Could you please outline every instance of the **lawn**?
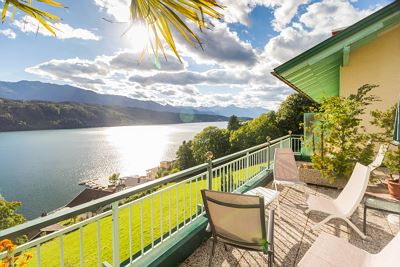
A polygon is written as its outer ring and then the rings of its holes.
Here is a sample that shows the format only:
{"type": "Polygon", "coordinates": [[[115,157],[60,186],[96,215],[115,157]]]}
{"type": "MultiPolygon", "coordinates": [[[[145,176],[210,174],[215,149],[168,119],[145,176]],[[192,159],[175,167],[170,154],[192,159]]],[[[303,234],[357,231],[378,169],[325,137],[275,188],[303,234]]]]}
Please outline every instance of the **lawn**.
{"type": "MultiPolygon", "coordinates": [[[[160,239],[161,233],[164,233],[164,239],[169,233],[169,228],[176,229],[177,224],[183,224],[185,218],[187,224],[191,216],[195,215],[197,205],[202,203],[200,190],[207,187],[207,181],[199,178],[197,182],[195,181],[178,184],[173,183],[163,187],[172,187],[169,189],[158,192],[142,201],[138,201],[126,207],[120,208],[119,213],[120,241],[120,258],[122,262],[130,258],[130,255],[140,254],[142,241],[144,247],[152,245],[152,235],[154,240],[160,239]],[[131,231],[129,225],[129,217],[131,214],[131,231]],[[143,236],[141,236],[141,225],[143,225],[143,236]],[[143,215],[143,224],[141,224],[141,212],[143,215]],[[130,234],[131,232],[131,249],[130,246],[130,234]],[[192,191],[192,197],[189,196],[192,191]]],[[[82,231],[83,249],[83,262],[84,266],[97,266],[98,260],[97,245],[97,232],[98,222],[93,222],[79,229],[64,235],[63,240],[64,262],[65,266],[80,266],[80,231],[82,231]]],[[[221,190],[221,179],[227,181],[227,177],[232,177],[230,182],[222,182],[228,191],[235,186],[242,184],[246,179],[247,174],[250,176],[257,174],[265,164],[256,164],[246,169],[239,165],[236,171],[215,172],[213,180],[213,190],[221,190]]],[[[100,263],[106,261],[112,264],[112,223],[111,216],[99,219],[100,231],[100,263]]],[[[56,238],[41,245],[40,250],[40,256],[41,266],[60,266],[60,238],[56,238]]],[[[37,266],[38,255],[36,255],[36,249],[32,249],[33,257],[28,266],[37,266]]]]}

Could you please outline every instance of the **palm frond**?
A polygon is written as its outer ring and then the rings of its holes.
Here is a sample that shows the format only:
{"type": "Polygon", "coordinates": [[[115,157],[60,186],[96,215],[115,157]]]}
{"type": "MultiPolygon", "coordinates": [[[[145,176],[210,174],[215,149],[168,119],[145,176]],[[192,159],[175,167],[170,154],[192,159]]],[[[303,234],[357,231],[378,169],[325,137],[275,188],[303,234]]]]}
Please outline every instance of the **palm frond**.
{"type": "MultiPolygon", "coordinates": [[[[3,24],[4,23],[7,11],[10,4],[14,6],[13,17],[16,10],[18,9],[24,13],[33,17],[44,27],[50,32],[54,35],[57,35],[53,27],[50,22],[58,23],[61,19],[61,18],[48,12],[41,10],[36,8],[31,5],[31,1],[25,2],[27,1],[15,0],[6,0],[3,7],[1,20],[3,24]]],[[[64,6],[60,3],[53,0],[38,0],[36,1],[44,3],[51,6],[63,8],[64,6]]]]}
{"type": "Polygon", "coordinates": [[[202,48],[201,41],[194,31],[189,27],[185,21],[188,20],[196,23],[199,29],[209,28],[205,20],[205,16],[217,19],[222,19],[222,14],[216,10],[224,8],[214,0],[131,0],[130,12],[132,21],[146,24],[150,36],[148,41],[155,52],[157,57],[159,49],[165,55],[164,42],[160,39],[160,35],[178,59],[182,62],[181,58],[176,47],[174,37],[171,28],[174,28],[190,45],[194,46],[198,45],[202,48]]]}

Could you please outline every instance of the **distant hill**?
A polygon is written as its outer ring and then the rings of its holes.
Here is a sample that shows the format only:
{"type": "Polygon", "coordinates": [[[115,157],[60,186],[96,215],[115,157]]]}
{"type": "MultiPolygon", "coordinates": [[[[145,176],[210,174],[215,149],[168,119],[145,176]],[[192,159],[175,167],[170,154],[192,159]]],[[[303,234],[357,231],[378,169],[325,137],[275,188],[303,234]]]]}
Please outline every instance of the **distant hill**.
{"type": "Polygon", "coordinates": [[[196,107],[196,110],[201,113],[206,114],[215,114],[224,116],[229,117],[233,115],[235,115],[242,118],[253,118],[257,117],[261,114],[265,113],[269,110],[262,108],[257,107],[251,108],[242,108],[231,105],[229,106],[223,107],[219,106],[207,107],[196,107]]]}
{"type": "Polygon", "coordinates": [[[0,131],[38,130],[43,129],[57,129],[78,128],[97,127],[114,126],[135,125],[158,124],[180,123],[185,122],[198,122],[225,121],[229,118],[223,116],[203,114],[181,114],[169,112],[161,112],[137,108],[114,106],[83,104],[79,103],[63,102],[59,103],[40,101],[31,101],[9,100],[0,98],[0,131]]]}
{"type": "Polygon", "coordinates": [[[156,102],[133,99],[128,97],[115,95],[102,94],[72,86],[46,83],[35,81],[4,82],[0,81],[0,98],[19,100],[36,100],[58,102],[74,102],[92,104],[115,106],[141,108],[156,111],[179,113],[185,113],[204,114],[228,116],[235,115],[239,117],[248,117],[253,118],[263,113],[268,111],[262,108],[241,108],[233,106],[223,107],[216,106],[214,107],[201,107],[197,108],[189,107],[176,107],[169,105],[162,105],[156,102]]]}

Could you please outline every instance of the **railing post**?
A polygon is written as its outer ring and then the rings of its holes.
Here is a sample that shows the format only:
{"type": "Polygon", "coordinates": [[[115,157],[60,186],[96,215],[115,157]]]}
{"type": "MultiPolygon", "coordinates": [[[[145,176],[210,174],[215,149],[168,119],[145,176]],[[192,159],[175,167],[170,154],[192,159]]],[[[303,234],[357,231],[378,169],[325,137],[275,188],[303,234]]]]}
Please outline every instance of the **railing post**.
{"type": "Polygon", "coordinates": [[[246,155],[246,178],[248,181],[249,177],[249,152],[247,152],[246,155]]]}
{"type": "Polygon", "coordinates": [[[288,131],[289,137],[289,149],[290,147],[293,151],[292,144],[292,131],[290,130],[288,131]]]}
{"type": "Polygon", "coordinates": [[[113,250],[112,248],[113,258],[113,266],[115,267],[119,267],[120,265],[120,253],[119,242],[120,244],[119,235],[119,216],[118,201],[112,203],[112,242],[113,250]]]}
{"type": "Polygon", "coordinates": [[[208,189],[211,190],[212,190],[212,178],[213,180],[212,167],[213,169],[212,163],[213,153],[210,151],[209,150],[206,154],[206,156],[208,164],[207,169],[208,189]]]}
{"type": "Polygon", "coordinates": [[[267,169],[270,170],[270,147],[271,149],[270,144],[270,139],[271,139],[268,135],[267,137],[267,152],[268,150],[267,155],[267,169]]]}

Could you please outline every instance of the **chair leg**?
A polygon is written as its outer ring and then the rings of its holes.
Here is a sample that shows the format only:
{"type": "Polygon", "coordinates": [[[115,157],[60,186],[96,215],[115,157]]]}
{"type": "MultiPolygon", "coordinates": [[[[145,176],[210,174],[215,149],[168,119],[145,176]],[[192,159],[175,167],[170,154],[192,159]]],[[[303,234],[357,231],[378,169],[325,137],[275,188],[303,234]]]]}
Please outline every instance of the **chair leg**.
{"type": "Polygon", "coordinates": [[[317,230],[320,226],[326,223],[332,219],[336,217],[335,216],[331,215],[327,217],[317,224],[315,226],[311,227],[312,232],[313,231],[317,230]]]}
{"type": "Polygon", "coordinates": [[[274,256],[272,252],[268,252],[268,267],[272,267],[274,263],[274,256]]]}
{"type": "Polygon", "coordinates": [[[209,266],[210,267],[212,266],[212,261],[215,251],[216,241],[213,241],[213,242],[210,253],[209,266]]]}
{"type": "Polygon", "coordinates": [[[343,218],[350,227],[355,231],[356,231],[356,232],[363,240],[367,238],[367,236],[363,233],[362,232],[362,231],[357,228],[355,224],[354,226],[354,222],[353,224],[348,218],[343,218]]]}
{"type": "Polygon", "coordinates": [[[228,251],[226,244],[225,243],[223,244],[224,246],[225,251],[228,251]]]}

